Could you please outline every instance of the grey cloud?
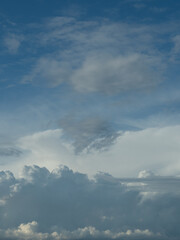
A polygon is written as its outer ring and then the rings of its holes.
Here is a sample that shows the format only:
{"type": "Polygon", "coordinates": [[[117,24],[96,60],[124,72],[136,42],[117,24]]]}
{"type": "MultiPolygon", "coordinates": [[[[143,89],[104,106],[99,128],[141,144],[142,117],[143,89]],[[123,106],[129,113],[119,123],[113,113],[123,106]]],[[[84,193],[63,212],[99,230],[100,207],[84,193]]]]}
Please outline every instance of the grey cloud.
{"type": "Polygon", "coordinates": [[[10,172],[6,173],[1,173],[3,181],[0,182],[1,192],[1,198],[5,202],[0,205],[1,239],[40,239],[122,239],[164,239],[171,239],[178,240],[180,235],[179,226],[180,214],[180,196],[178,191],[171,192],[168,187],[164,192],[159,191],[154,195],[153,189],[147,186],[156,184],[158,191],[167,181],[171,185],[175,184],[179,186],[179,178],[172,182],[167,179],[158,186],[158,179],[131,179],[131,183],[137,182],[141,180],[147,184],[137,188],[123,184],[123,179],[115,178],[108,174],[100,173],[96,176],[94,180],[89,180],[85,174],[74,172],[66,167],[60,168],[50,172],[47,169],[36,166],[24,168],[24,178],[18,179],[14,178],[10,172]]]}
{"type": "Polygon", "coordinates": [[[2,199],[4,202],[9,193],[11,185],[13,185],[16,181],[13,175],[10,171],[1,171],[0,174],[0,198],[2,203],[2,199]]]}
{"type": "Polygon", "coordinates": [[[108,56],[104,56],[98,59],[97,57],[91,59],[87,59],[83,64],[82,67],[76,70],[71,79],[72,83],[77,90],[81,92],[100,92],[110,94],[118,93],[130,90],[135,90],[150,89],[158,84],[162,79],[161,75],[156,73],[157,71],[157,64],[155,59],[151,59],[147,56],[135,54],[128,56],[120,56],[116,58],[112,58],[108,56]]]}
{"type": "Polygon", "coordinates": [[[23,153],[18,149],[13,147],[0,147],[0,156],[9,157],[9,156],[13,156],[17,157],[23,153]]]}
{"type": "Polygon", "coordinates": [[[119,135],[119,133],[118,133],[114,130],[109,122],[96,117],[92,118],[92,117],[81,119],[77,119],[70,117],[67,116],[66,118],[60,120],[59,123],[60,127],[64,130],[65,137],[66,137],[71,140],[74,146],[76,154],[81,152],[84,151],[88,152],[94,149],[104,150],[106,149],[113,144],[115,140],[119,135]]]}

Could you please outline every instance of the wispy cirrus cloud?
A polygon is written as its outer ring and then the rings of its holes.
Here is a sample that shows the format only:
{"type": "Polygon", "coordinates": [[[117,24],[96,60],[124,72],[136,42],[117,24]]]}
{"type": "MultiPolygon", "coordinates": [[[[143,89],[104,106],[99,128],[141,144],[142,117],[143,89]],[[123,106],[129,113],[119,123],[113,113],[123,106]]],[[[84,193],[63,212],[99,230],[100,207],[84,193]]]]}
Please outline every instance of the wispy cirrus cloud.
{"type": "Polygon", "coordinates": [[[163,80],[163,70],[165,62],[163,56],[155,46],[153,35],[157,35],[156,31],[151,27],[141,25],[125,24],[119,24],[106,21],[94,22],[87,22],[79,21],[73,18],[57,17],[49,20],[46,24],[46,34],[42,30],[38,37],[42,39],[41,45],[44,47],[51,45],[52,53],[47,55],[41,56],[34,66],[29,74],[25,76],[23,81],[28,82],[44,82],[50,86],[56,86],[63,83],[67,83],[72,86],[76,90],[82,92],[101,92],[107,94],[116,94],[126,91],[148,89],[157,85],[163,80]],[[54,45],[57,51],[52,50],[54,45]]]}

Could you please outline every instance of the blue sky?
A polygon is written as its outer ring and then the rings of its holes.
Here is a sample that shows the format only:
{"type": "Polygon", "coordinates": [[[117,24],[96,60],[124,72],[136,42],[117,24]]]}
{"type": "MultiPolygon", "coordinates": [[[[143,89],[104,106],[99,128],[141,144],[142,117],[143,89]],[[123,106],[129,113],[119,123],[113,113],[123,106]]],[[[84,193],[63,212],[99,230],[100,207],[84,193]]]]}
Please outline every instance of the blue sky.
{"type": "Polygon", "coordinates": [[[177,224],[179,220],[179,193],[178,189],[180,172],[180,86],[179,82],[180,44],[180,1],[144,0],[75,0],[46,0],[18,1],[8,0],[0,2],[0,117],[0,187],[2,191],[0,198],[0,220],[4,223],[0,230],[0,237],[4,239],[99,239],[179,239],[180,233],[177,224]],[[53,221],[53,216],[56,212],[60,213],[53,221]],[[18,216],[21,206],[23,214],[18,216]],[[49,198],[49,188],[52,192],[49,198]],[[69,220],[71,214],[73,219],[69,220]]]}
{"type": "MultiPolygon", "coordinates": [[[[18,169],[12,166],[12,170],[18,172],[24,164],[32,164],[25,161],[26,151],[30,154],[34,151],[28,147],[23,149],[22,139],[49,131],[60,131],[59,144],[70,146],[72,152],[68,158],[67,165],[70,158],[81,158],[84,154],[88,159],[108,151],[112,158],[116,158],[113,148],[122,141],[126,138],[126,134],[139,135],[145,132],[152,131],[152,146],[155,138],[153,131],[169,132],[159,140],[161,144],[167,138],[169,149],[165,145],[154,154],[152,158],[163,158],[164,151],[171,152],[175,148],[170,139],[171,129],[179,128],[179,58],[180,44],[179,21],[179,4],[177,0],[172,3],[168,1],[79,1],[74,2],[70,1],[33,1],[29,4],[22,1],[4,1],[1,5],[1,82],[0,93],[2,166],[6,169],[6,161],[9,165],[12,159],[4,159],[3,153],[12,148],[21,153],[22,163],[18,169]]],[[[166,175],[178,174],[179,167],[174,167],[176,172],[165,164],[155,160],[151,167],[144,158],[151,153],[151,143],[147,143],[147,148],[150,152],[137,157],[138,149],[133,152],[134,160],[146,163],[135,168],[133,173],[127,169],[131,161],[125,153],[119,153],[121,157],[127,161],[125,176],[135,176],[144,168],[166,175]]],[[[91,175],[99,171],[107,171],[119,177],[122,173],[117,171],[113,163],[109,170],[109,163],[104,161],[104,167],[91,163],[92,168],[76,165],[76,169],[91,175]]],[[[173,159],[176,163],[179,151],[175,150],[176,155],[173,159]]],[[[54,167],[59,163],[55,162],[50,168],[54,167]]],[[[69,166],[74,169],[74,164],[69,166]]],[[[66,165],[66,161],[60,162],[66,165]]],[[[127,140],[127,150],[129,145],[127,140]]]]}

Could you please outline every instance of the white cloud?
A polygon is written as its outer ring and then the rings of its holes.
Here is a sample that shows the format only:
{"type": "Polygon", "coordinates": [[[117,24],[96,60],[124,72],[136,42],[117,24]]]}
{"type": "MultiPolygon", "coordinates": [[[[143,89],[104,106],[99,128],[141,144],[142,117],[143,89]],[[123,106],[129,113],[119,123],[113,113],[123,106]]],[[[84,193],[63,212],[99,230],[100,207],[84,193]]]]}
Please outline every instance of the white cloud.
{"type": "Polygon", "coordinates": [[[71,232],[69,231],[65,231],[59,235],[60,239],[76,239],[93,238],[97,239],[101,238],[114,239],[118,239],[122,237],[140,237],[142,236],[146,238],[148,236],[154,236],[154,234],[150,231],[148,229],[144,230],[135,229],[134,231],[130,230],[128,230],[125,232],[118,232],[118,233],[110,231],[111,230],[100,231],[95,228],[95,227],[90,226],[88,227],[83,228],[79,228],[76,230],[71,232]]]}
{"type": "MultiPolygon", "coordinates": [[[[35,164],[40,166],[44,166],[51,170],[60,164],[66,165],[72,168],[72,169],[87,173],[91,176],[97,172],[97,171],[108,172],[118,177],[136,177],[141,170],[151,171],[161,175],[179,175],[180,171],[180,155],[179,146],[180,126],[171,126],[173,127],[155,128],[150,128],[139,131],[127,131],[120,135],[110,147],[105,151],[93,148],[89,153],[85,150],[79,154],[74,154],[74,146],[64,138],[63,131],[59,129],[46,131],[33,134],[19,139],[17,145],[19,149],[23,152],[15,162],[11,161],[4,165],[1,169],[9,169],[17,173],[21,170],[24,165],[30,165],[35,164]]],[[[93,143],[89,142],[91,146],[93,143]]]]}
{"type": "MultiPolygon", "coordinates": [[[[87,239],[91,238],[96,239],[102,238],[109,239],[121,239],[121,237],[143,237],[145,238],[150,236],[153,237],[156,235],[147,229],[145,230],[136,229],[134,230],[128,230],[125,232],[113,232],[109,230],[102,231],[98,230],[94,227],[90,226],[82,228],[78,228],[77,230],[71,231],[63,230],[62,232],[58,233],[59,232],[45,233],[37,232],[37,226],[38,226],[37,222],[33,221],[26,224],[20,224],[17,229],[10,229],[4,230],[0,229],[0,237],[11,239],[30,240],[30,239],[39,240],[49,239],[60,240],[71,239],[69,240],[78,239],[87,239]]],[[[160,236],[158,233],[157,236],[159,235],[160,236]]]]}
{"type": "Polygon", "coordinates": [[[155,176],[153,172],[151,171],[143,170],[139,172],[138,177],[139,178],[150,178],[155,176]]]}
{"type": "Polygon", "coordinates": [[[36,221],[33,221],[26,224],[20,224],[17,229],[8,229],[4,231],[2,230],[0,231],[1,237],[4,237],[6,239],[17,239],[28,240],[32,239],[37,240],[49,239],[49,234],[47,233],[40,233],[36,232],[37,226],[38,225],[36,221]]]}
{"type": "Polygon", "coordinates": [[[30,165],[35,164],[41,166],[45,166],[49,169],[52,170],[54,167],[60,165],[58,164],[70,165],[72,164],[74,159],[73,155],[73,146],[62,139],[63,135],[62,130],[58,129],[54,129],[56,130],[47,130],[43,132],[34,133],[33,135],[26,136],[19,139],[18,144],[20,148],[24,153],[20,159],[15,162],[15,165],[11,162],[8,167],[8,169],[13,169],[14,167],[15,173],[19,172],[22,168],[22,164],[25,165],[30,165]],[[15,169],[18,169],[17,172],[15,169]]]}

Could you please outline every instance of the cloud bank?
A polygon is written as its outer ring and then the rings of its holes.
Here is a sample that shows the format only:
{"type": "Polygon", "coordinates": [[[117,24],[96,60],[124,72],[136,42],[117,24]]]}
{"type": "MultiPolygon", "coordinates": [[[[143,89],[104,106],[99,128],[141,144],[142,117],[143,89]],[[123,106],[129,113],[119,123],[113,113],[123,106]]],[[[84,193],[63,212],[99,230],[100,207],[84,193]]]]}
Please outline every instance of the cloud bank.
{"type": "Polygon", "coordinates": [[[171,187],[175,185],[178,189],[180,178],[173,178],[165,179],[170,185],[163,191],[159,191],[165,185],[161,178],[156,177],[126,180],[115,178],[108,174],[102,173],[97,174],[93,180],[89,180],[87,175],[73,171],[66,167],[62,167],[55,169],[51,172],[45,168],[41,168],[37,166],[25,166],[23,173],[24,177],[20,178],[15,178],[12,173],[7,171],[0,173],[0,219],[1,223],[0,235],[1,239],[101,239],[178,239],[179,234],[180,206],[179,207],[180,194],[177,190],[172,191],[171,187]],[[155,192],[154,184],[157,188],[155,192]],[[137,182],[139,184],[137,189],[137,182]]]}
{"type": "Polygon", "coordinates": [[[64,123],[64,129],[53,129],[34,133],[17,139],[15,147],[22,153],[13,162],[13,155],[11,161],[6,162],[7,156],[1,156],[4,164],[0,167],[5,170],[8,169],[12,171],[17,175],[24,165],[30,165],[34,164],[40,166],[44,166],[51,170],[60,164],[69,166],[71,169],[85,173],[90,176],[95,175],[97,171],[108,172],[114,176],[119,177],[136,177],[141,170],[148,170],[149,172],[143,173],[142,171],[141,175],[147,176],[151,171],[164,176],[176,176],[180,175],[180,165],[179,158],[180,154],[179,149],[179,138],[180,128],[178,125],[169,127],[157,128],[148,128],[144,130],[134,131],[125,131],[118,134],[112,130],[109,126],[105,124],[105,128],[99,128],[99,121],[95,121],[96,124],[94,126],[94,120],[75,122],[75,127],[71,126],[70,122],[64,123]],[[82,150],[79,152],[76,150],[82,150]]]}

